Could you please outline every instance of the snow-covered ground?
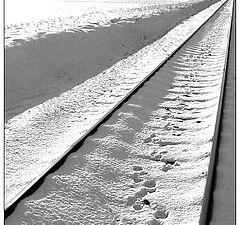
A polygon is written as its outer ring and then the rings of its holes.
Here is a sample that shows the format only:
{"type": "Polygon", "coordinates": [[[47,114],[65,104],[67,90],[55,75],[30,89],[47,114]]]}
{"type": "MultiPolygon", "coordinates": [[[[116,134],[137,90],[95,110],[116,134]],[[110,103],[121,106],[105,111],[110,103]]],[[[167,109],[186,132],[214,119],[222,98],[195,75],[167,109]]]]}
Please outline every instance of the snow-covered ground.
{"type": "Polygon", "coordinates": [[[29,0],[22,0],[21,2],[14,0],[7,0],[5,7],[6,11],[5,16],[5,21],[6,25],[5,30],[5,42],[6,46],[20,45],[22,42],[41,37],[44,37],[49,34],[54,34],[63,32],[73,32],[82,31],[86,32],[93,31],[97,27],[109,26],[116,23],[127,22],[133,23],[136,18],[141,19],[162,14],[167,12],[176,10],[178,8],[184,8],[197,2],[205,2],[205,7],[207,1],[201,0],[170,0],[166,1],[152,0],[130,1],[132,0],[110,1],[103,0],[97,1],[80,1],[52,0],[33,1],[29,0]]]}
{"type": "Polygon", "coordinates": [[[11,119],[6,123],[5,136],[5,183],[6,193],[5,198],[7,203],[32,181],[44,171],[74,143],[80,138],[106,113],[163,60],[189,35],[212,14],[221,3],[219,2],[181,24],[169,32],[166,36],[125,59],[120,61],[102,73],[92,78],[55,98],[49,100],[38,106],[34,107],[11,119]]]}
{"type": "MultiPolygon", "coordinates": [[[[176,70],[171,76],[162,74],[140,92],[118,111],[110,119],[95,135],[87,139],[81,149],[70,156],[62,167],[48,178],[36,193],[20,203],[13,215],[7,219],[6,224],[30,223],[28,224],[49,223],[107,224],[197,224],[201,207],[201,201],[206,178],[215,120],[224,59],[226,38],[230,20],[230,8],[229,4],[216,21],[208,26],[208,33],[193,42],[196,46],[201,46],[204,53],[197,56],[197,62],[191,54],[178,58],[184,64],[187,60],[186,71],[176,70]],[[208,87],[200,88],[200,93],[192,93],[190,89],[203,83],[207,79],[211,80],[208,87]],[[211,61],[218,57],[218,66],[213,65],[211,61]],[[198,73],[192,77],[191,71],[195,71],[198,66],[198,73]],[[183,97],[181,92],[188,92],[183,97]],[[221,50],[221,58],[217,56],[221,50]],[[185,113],[184,108],[191,111],[185,113]],[[181,123],[187,120],[183,127],[181,123]]],[[[7,202],[45,167],[48,165],[89,127],[145,76],[189,34],[221,4],[217,3],[174,29],[163,38],[144,48],[135,54],[121,61],[102,73],[56,98],[54,98],[15,117],[6,123],[6,184],[7,202]]]]}
{"type": "Polygon", "coordinates": [[[30,108],[39,104],[68,90],[107,69],[120,60],[125,58],[158,39],[183,20],[207,7],[217,1],[206,0],[202,1],[193,0],[189,1],[182,0],[162,1],[132,1],[123,3],[95,2],[91,3],[87,2],[45,1],[27,1],[7,0],[6,5],[6,18],[5,39],[6,43],[5,60],[5,115],[6,121],[30,108]]]}

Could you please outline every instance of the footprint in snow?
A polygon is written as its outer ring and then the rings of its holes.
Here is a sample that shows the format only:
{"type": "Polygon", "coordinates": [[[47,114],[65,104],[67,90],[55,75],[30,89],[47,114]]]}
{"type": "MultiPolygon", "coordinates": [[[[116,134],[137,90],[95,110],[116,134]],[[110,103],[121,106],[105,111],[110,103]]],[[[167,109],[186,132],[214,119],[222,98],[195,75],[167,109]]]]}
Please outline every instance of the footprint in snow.
{"type": "Polygon", "coordinates": [[[133,166],[133,170],[136,171],[142,171],[143,170],[142,166],[133,166]]]}
{"type": "Polygon", "coordinates": [[[162,168],[162,171],[167,172],[169,170],[173,169],[173,166],[169,164],[164,164],[162,168]]]}
{"type": "Polygon", "coordinates": [[[147,175],[149,173],[145,171],[141,171],[140,173],[139,171],[139,175],[147,175]]]}
{"type": "Polygon", "coordinates": [[[150,207],[150,203],[149,200],[145,199],[144,198],[143,202],[145,205],[149,205],[150,207]]]}
{"type": "Polygon", "coordinates": [[[151,134],[151,136],[145,139],[144,139],[143,143],[148,143],[152,141],[152,138],[156,137],[156,134],[152,133],[154,134],[151,134]]]}
{"type": "Polygon", "coordinates": [[[145,158],[147,158],[154,161],[160,161],[162,157],[162,155],[155,150],[150,154],[151,155],[145,158]]]}
{"type": "MultiPolygon", "coordinates": [[[[131,175],[133,176],[131,176],[134,182],[134,183],[138,183],[144,180],[138,176],[145,175],[149,174],[147,173],[149,172],[144,171],[142,166],[140,166],[136,165],[138,166],[133,166],[133,171],[136,171],[131,175]]],[[[132,188],[135,186],[132,184],[131,184],[128,186],[132,188]]]]}
{"type": "Polygon", "coordinates": [[[144,181],[142,185],[145,187],[142,189],[146,190],[147,193],[152,193],[156,191],[156,181],[152,179],[153,180],[148,180],[144,181]]]}
{"type": "Polygon", "coordinates": [[[142,202],[138,200],[134,203],[133,208],[136,210],[141,210],[142,209],[144,205],[143,202],[142,202]]]}
{"type": "Polygon", "coordinates": [[[127,206],[131,206],[132,205],[136,202],[137,198],[136,196],[132,195],[131,195],[127,197],[127,206]]]}
{"type": "Polygon", "coordinates": [[[163,158],[162,159],[161,161],[165,163],[162,168],[162,171],[167,172],[169,170],[173,169],[175,165],[176,166],[180,166],[180,165],[176,160],[163,158]]]}
{"type": "Polygon", "coordinates": [[[135,193],[135,197],[140,198],[141,198],[147,195],[148,191],[148,189],[144,187],[145,188],[142,188],[138,191],[135,193]]]}
{"type": "Polygon", "coordinates": [[[138,183],[144,180],[140,178],[139,179],[139,174],[135,172],[135,173],[132,174],[132,179],[133,179],[135,183],[138,183]]]}
{"type": "Polygon", "coordinates": [[[166,209],[157,209],[154,213],[155,218],[158,219],[166,219],[168,217],[169,213],[166,209]]]}
{"type": "MultiPolygon", "coordinates": [[[[152,180],[148,181],[147,181],[142,184],[145,185],[145,186],[140,189],[133,194],[134,195],[129,195],[127,198],[127,206],[131,206],[131,205],[135,204],[136,201],[143,198],[145,196],[149,193],[152,193],[156,191],[156,189],[155,185],[156,185],[155,181],[152,180]]],[[[148,199],[147,201],[146,198],[144,202],[144,200],[140,203],[142,204],[151,205],[149,204],[151,203],[147,204],[148,199]]],[[[137,206],[136,206],[137,208],[139,207],[137,206]]]]}
{"type": "Polygon", "coordinates": [[[145,199],[141,201],[139,200],[138,200],[134,203],[133,208],[136,210],[141,210],[142,209],[144,205],[146,205],[150,207],[150,201],[146,199],[145,199]]]}
{"type": "Polygon", "coordinates": [[[140,155],[139,157],[141,158],[150,160],[155,161],[160,161],[162,156],[160,155],[162,154],[159,154],[155,155],[140,155]]]}
{"type": "Polygon", "coordinates": [[[136,194],[128,196],[127,199],[127,206],[131,206],[134,205],[135,202],[140,198],[145,197],[143,196],[147,195],[147,190],[146,188],[142,188],[138,191],[134,193],[136,194]]]}
{"type": "Polygon", "coordinates": [[[164,161],[167,165],[168,164],[174,165],[176,161],[177,160],[170,159],[166,160],[168,159],[164,159],[164,161]]]}
{"type": "Polygon", "coordinates": [[[153,180],[147,180],[143,182],[143,186],[150,188],[152,188],[156,186],[156,181],[152,179],[153,180]]]}
{"type": "Polygon", "coordinates": [[[168,123],[163,127],[164,129],[164,130],[168,131],[172,130],[172,127],[170,122],[168,123]]]}

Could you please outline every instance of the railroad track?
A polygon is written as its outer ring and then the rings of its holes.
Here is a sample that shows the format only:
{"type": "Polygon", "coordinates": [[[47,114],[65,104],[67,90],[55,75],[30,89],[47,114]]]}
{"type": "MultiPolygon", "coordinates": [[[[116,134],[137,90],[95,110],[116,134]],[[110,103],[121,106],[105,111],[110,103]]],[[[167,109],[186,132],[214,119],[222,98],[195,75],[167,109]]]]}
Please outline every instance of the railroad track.
{"type": "MultiPolygon", "coordinates": [[[[180,142],[191,145],[193,141],[197,142],[196,137],[191,136],[192,129],[196,129],[196,125],[202,128],[198,130],[208,131],[210,125],[213,124],[215,129],[214,134],[212,151],[209,166],[206,189],[205,189],[203,205],[200,220],[200,224],[206,224],[211,187],[217,143],[217,139],[220,119],[225,76],[227,62],[229,33],[225,34],[228,28],[224,28],[224,16],[220,17],[225,4],[223,4],[216,13],[192,35],[183,43],[174,52],[140,83],[124,98],[112,109],[76,143],[56,162],[36,180],[32,183],[12,201],[5,208],[5,218],[11,215],[18,203],[26,197],[35,192],[47,176],[57,170],[65,161],[71,152],[78,150],[79,148],[89,136],[93,134],[119,109],[130,102],[134,99],[140,104],[141,100],[147,100],[150,107],[157,109],[160,103],[160,114],[164,121],[164,130],[156,136],[165,136],[159,145],[164,146],[177,146],[180,142]],[[170,88],[162,92],[157,90],[164,81],[164,79],[168,79],[165,86],[170,88]],[[163,96],[160,102],[157,93],[163,96]],[[216,119],[215,123],[211,122],[216,119]],[[185,135],[189,134],[189,138],[185,135]]],[[[144,143],[151,142],[151,137],[144,139],[144,143]]],[[[155,120],[156,123],[160,122],[155,120]]]]}

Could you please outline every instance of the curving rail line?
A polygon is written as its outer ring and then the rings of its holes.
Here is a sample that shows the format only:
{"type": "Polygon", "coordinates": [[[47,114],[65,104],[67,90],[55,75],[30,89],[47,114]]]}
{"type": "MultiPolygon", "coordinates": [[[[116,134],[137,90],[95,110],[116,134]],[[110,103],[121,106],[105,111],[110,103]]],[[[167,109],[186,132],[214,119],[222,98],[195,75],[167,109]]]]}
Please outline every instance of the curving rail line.
{"type": "MultiPolygon", "coordinates": [[[[227,49],[225,57],[223,76],[220,95],[218,109],[216,122],[214,134],[213,143],[211,154],[206,185],[203,202],[202,209],[200,216],[200,219],[199,224],[202,225],[209,224],[211,215],[210,209],[212,202],[211,204],[213,193],[213,182],[216,171],[216,166],[218,151],[219,134],[222,114],[223,108],[222,110],[223,103],[225,86],[227,74],[227,68],[228,64],[229,52],[230,48],[229,48],[231,37],[233,14],[234,9],[235,5],[233,6],[232,7],[232,15],[231,24],[228,35],[229,37],[227,43],[227,49]]],[[[235,4],[235,2],[232,3],[235,4]]]]}

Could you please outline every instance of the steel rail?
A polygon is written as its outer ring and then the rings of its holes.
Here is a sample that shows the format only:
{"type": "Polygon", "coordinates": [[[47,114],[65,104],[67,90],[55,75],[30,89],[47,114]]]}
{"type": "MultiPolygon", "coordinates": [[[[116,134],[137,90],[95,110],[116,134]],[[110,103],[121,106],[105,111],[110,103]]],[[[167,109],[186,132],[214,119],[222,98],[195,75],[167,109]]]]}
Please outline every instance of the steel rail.
{"type": "Polygon", "coordinates": [[[204,195],[201,212],[200,216],[199,225],[208,225],[210,221],[211,213],[211,207],[213,194],[214,186],[214,180],[216,173],[216,168],[218,152],[219,140],[220,131],[221,125],[221,121],[223,109],[224,92],[225,90],[226,82],[227,70],[229,55],[230,47],[229,49],[232,30],[232,24],[235,1],[233,1],[232,12],[231,23],[230,27],[228,31],[228,37],[226,55],[224,65],[223,75],[221,88],[218,107],[216,122],[214,132],[212,149],[211,150],[210,163],[209,163],[207,179],[205,188],[204,195]]]}
{"type": "Polygon", "coordinates": [[[35,192],[38,188],[44,181],[47,176],[57,170],[65,161],[69,154],[75,151],[82,145],[86,138],[95,132],[101,124],[102,124],[118,109],[134,94],[143,86],[145,82],[149,80],[172,56],[190,39],[204,26],[205,26],[208,21],[221,10],[228,1],[226,0],[219,6],[213,14],[208,17],[204,23],[199,26],[194,32],[186,37],[184,41],[180,44],[153,70],[136,86],[125,96],[109,111],[95,124],[78,140],[75,142],[59,157],[39,176],[31,182],[17,195],[4,207],[4,218],[6,219],[14,210],[19,202],[23,199],[35,192]]]}

